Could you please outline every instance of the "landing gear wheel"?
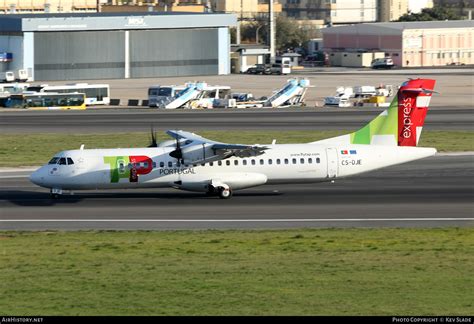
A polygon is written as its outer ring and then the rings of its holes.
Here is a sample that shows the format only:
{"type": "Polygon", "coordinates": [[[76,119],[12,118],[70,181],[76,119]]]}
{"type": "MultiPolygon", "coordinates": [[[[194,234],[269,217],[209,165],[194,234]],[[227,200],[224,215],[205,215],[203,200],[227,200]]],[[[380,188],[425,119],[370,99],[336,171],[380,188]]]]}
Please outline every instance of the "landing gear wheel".
{"type": "Polygon", "coordinates": [[[219,187],[218,192],[219,197],[222,199],[229,199],[232,195],[232,191],[228,188],[219,187]]]}
{"type": "Polygon", "coordinates": [[[59,199],[61,197],[62,193],[63,193],[61,189],[53,188],[50,191],[50,195],[52,199],[59,199]]]}

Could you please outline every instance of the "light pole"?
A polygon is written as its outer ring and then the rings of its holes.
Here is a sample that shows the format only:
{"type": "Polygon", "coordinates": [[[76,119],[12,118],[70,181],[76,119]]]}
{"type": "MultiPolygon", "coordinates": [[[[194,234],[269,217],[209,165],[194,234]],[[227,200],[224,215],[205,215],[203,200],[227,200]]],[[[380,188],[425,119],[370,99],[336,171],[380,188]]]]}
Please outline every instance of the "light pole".
{"type": "Polygon", "coordinates": [[[257,27],[256,32],[256,44],[259,44],[259,37],[258,35],[259,29],[263,27],[263,25],[261,25],[257,27]]]}

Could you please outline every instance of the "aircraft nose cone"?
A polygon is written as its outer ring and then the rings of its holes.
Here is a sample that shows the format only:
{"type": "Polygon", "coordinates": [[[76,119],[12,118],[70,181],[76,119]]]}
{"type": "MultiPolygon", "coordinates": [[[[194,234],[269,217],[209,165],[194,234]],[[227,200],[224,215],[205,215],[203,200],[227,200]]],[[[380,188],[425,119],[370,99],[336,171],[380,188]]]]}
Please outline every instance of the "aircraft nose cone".
{"type": "Polygon", "coordinates": [[[43,181],[43,176],[42,178],[40,170],[36,170],[31,174],[29,178],[31,182],[37,185],[41,185],[41,184],[43,181]]]}

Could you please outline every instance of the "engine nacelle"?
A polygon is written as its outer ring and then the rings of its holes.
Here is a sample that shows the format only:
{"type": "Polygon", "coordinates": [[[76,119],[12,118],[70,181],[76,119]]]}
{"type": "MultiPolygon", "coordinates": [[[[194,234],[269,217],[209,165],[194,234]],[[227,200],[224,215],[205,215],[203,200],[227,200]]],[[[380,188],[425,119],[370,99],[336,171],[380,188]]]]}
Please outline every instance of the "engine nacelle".
{"type": "Polygon", "coordinates": [[[204,143],[200,145],[190,145],[192,146],[182,148],[182,152],[183,160],[184,164],[193,164],[209,162],[217,160],[222,159],[222,157],[216,154],[212,148],[213,144],[211,143],[204,143]]]}
{"type": "Polygon", "coordinates": [[[267,181],[267,176],[260,173],[247,173],[243,172],[241,173],[228,173],[216,175],[213,179],[201,179],[190,177],[185,177],[187,178],[172,184],[173,187],[183,190],[199,192],[208,192],[209,189],[228,186],[233,190],[243,189],[257,186],[265,184],[267,181]]]}

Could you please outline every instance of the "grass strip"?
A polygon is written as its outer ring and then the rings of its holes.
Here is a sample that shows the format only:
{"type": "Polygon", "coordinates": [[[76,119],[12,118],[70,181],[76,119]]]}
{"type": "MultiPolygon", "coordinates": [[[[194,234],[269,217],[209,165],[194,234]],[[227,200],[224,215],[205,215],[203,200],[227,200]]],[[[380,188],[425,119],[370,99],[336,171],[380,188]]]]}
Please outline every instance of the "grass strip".
{"type": "Polygon", "coordinates": [[[473,293],[474,289],[474,228],[439,228],[435,229],[315,229],[248,231],[130,231],[52,232],[0,232],[0,313],[6,315],[470,315],[474,307],[473,293]]]}
{"type": "MultiPolygon", "coordinates": [[[[78,149],[81,144],[85,144],[85,148],[116,148],[143,147],[149,145],[149,133],[118,133],[116,134],[8,134],[0,134],[0,167],[27,166],[44,164],[57,152],[70,149],[78,149]]],[[[223,142],[251,144],[264,144],[271,143],[274,138],[279,144],[287,143],[303,143],[336,136],[348,133],[347,131],[203,131],[198,134],[207,138],[223,142]]],[[[474,151],[474,131],[424,131],[419,146],[435,147],[440,151],[474,151]]],[[[158,133],[159,140],[171,139],[162,133],[158,133]]]]}

